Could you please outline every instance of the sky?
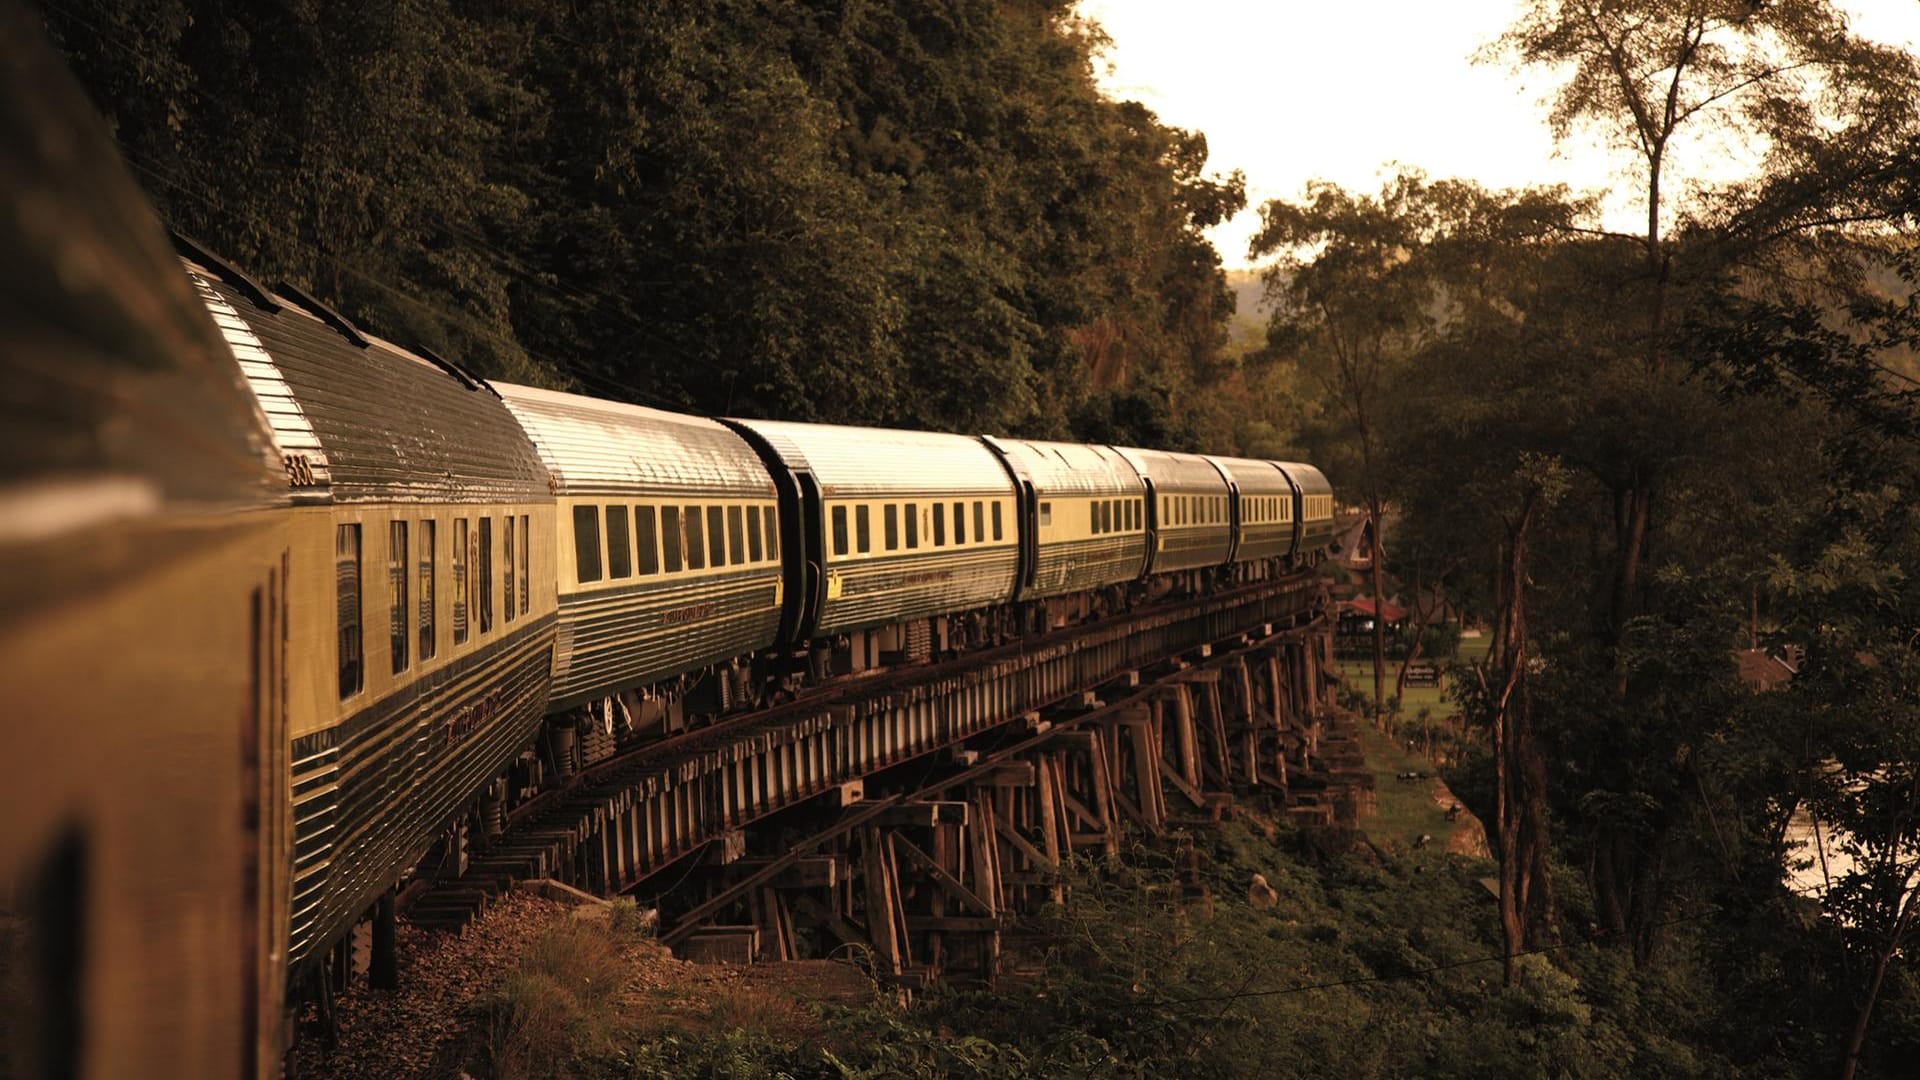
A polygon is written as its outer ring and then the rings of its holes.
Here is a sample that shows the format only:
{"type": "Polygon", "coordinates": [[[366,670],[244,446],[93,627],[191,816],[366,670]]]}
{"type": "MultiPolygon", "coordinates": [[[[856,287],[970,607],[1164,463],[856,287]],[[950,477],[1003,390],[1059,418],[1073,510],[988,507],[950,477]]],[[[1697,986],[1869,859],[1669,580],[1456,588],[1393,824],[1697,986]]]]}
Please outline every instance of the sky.
{"type": "MultiPolygon", "coordinates": [[[[1114,42],[1096,71],[1110,96],[1143,102],[1169,124],[1206,132],[1212,170],[1245,172],[1249,208],[1209,233],[1228,268],[1248,265],[1247,245],[1258,224],[1256,208],[1268,198],[1297,198],[1307,180],[1320,177],[1351,188],[1375,192],[1390,161],[1418,167],[1433,177],[1463,176],[1495,188],[1559,182],[1581,190],[1611,188],[1620,162],[1592,144],[1555,148],[1542,101],[1556,86],[1545,74],[1515,75],[1503,63],[1473,64],[1473,52],[1499,35],[1524,5],[1518,0],[1082,0],[1080,10],[1100,23],[1114,42]]],[[[1857,31],[1884,40],[1920,44],[1920,0],[1851,0],[1843,5],[1857,31]]],[[[1614,200],[1608,218],[1631,228],[1632,210],[1614,200]]]]}

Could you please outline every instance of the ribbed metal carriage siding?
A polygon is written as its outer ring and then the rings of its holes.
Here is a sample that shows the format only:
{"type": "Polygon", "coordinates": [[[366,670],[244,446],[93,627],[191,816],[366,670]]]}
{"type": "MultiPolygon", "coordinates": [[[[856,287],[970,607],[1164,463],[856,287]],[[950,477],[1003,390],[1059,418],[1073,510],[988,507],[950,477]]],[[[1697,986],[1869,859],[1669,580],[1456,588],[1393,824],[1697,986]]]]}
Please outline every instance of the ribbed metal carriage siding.
{"type": "MultiPolygon", "coordinates": [[[[1114,449],[1105,446],[1000,438],[983,439],[1006,457],[1018,475],[1033,485],[1036,499],[1146,499],[1146,487],[1134,467],[1114,449]]],[[[1069,541],[1038,541],[1033,581],[1021,591],[1024,599],[1037,599],[1073,593],[1138,579],[1146,568],[1147,536],[1144,526],[1138,530],[1117,532],[1069,541]]]]}
{"type": "MultiPolygon", "coordinates": [[[[543,617],[502,624],[486,648],[431,669],[421,668],[378,700],[358,702],[349,717],[323,716],[321,727],[296,736],[291,751],[293,869],[289,961],[297,966],[331,941],[425,850],[438,828],[537,730],[548,695],[554,620],[543,617]],[[450,720],[471,720],[471,730],[450,738],[450,720]]],[[[316,484],[292,489],[288,502],[325,512],[325,506],[473,506],[477,510],[551,502],[546,470],[516,421],[492,392],[468,387],[440,368],[377,339],[363,349],[293,304],[268,312],[211,273],[193,271],[195,281],[288,453],[308,455],[316,484]]],[[[377,588],[376,533],[364,535],[362,589],[377,588]]],[[[332,656],[331,641],[302,639],[292,648],[332,656]]]]}
{"type": "MultiPolygon", "coordinates": [[[[1303,553],[1324,549],[1331,544],[1336,530],[1333,517],[1329,514],[1310,520],[1303,513],[1304,501],[1296,500],[1295,513],[1300,522],[1299,551],[1303,553]]],[[[1300,495],[1332,495],[1333,489],[1323,472],[1313,465],[1295,462],[1272,462],[1298,487],[1300,495]]]]}
{"type": "Polygon", "coordinates": [[[1299,508],[1293,488],[1287,477],[1270,461],[1209,455],[1209,459],[1233,484],[1244,509],[1246,499],[1273,497],[1281,499],[1289,508],[1289,520],[1247,524],[1245,511],[1235,515],[1239,534],[1234,554],[1235,563],[1287,556],[1292,553],[1299,508]]]}
{"type": "MultiPolygon", "coordinates": [[[[823,599],[816,634],[839,633],[1003,603],[1011,598],[1018,566],[1018,516],[1012,483],[996,455],[975,438],[948,434],[769,421],[737,421],[763,439],[794,473],[810,472],[821,491],[820,529],[826,530],[835,503],[877,500],[924,503],[1005,499],[1002,540],[986,547],[932,548],[886,553],[875,522],[875,550],[866,557],[829,558],[826,573],[840,575],[840,597],[823,599]]],[[[825,536],[814,538],[819,550],[826,551],[825,536]]]]}
{"type": "Polygon", "coordinates": [[[1228,522],[1170,527],[1159,519],[1157,500],[1159,495],[1229,496],[1226,477],[1203,455],[1125,447],[1114,447],[1151,486],[1155,496],[1149,518],[1157,532],[1157,548],[1152,557],[1151,572],[1157,574],[1185,570],[1217,567],[1227,563],[1233,530],[1228,522]]]}
{"type": "MultiPolygon", "coordinates": [[[[778,629],[780,564],[770,563],[727,570],[641,576],[563,588],[560,597],[553,708],[558,709],[751,653],[773,644],[778,629]],[[670,616],[700,605],[712,605],[712,613],[695,621],[677,621],[670,616]]],[[[537,448],[560,498],[617,503],[693,501],[707,506],[720,499],[772,500],[775,488],[758,454],[732,429],[703,418],[516,385],[495,384],[537,448]]]]}

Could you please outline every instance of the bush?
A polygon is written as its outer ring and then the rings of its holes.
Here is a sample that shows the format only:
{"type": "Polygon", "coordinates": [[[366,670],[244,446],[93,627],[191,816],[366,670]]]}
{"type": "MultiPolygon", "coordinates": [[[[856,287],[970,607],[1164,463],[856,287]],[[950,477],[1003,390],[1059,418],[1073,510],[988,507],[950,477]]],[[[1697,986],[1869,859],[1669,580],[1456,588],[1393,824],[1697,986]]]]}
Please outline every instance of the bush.
{"type": "Polygon", "coordinates": [[[489,1029],[488,1049],[494,1076],[500,1080],[527,1080],[576,1075],[575,1063],[603,1053],[613,1046],[626,970],[609,930],[591,923],[569,920],[546,931],[529,947],[519,968],[511,974],[488,1003],[489,1029]]]}

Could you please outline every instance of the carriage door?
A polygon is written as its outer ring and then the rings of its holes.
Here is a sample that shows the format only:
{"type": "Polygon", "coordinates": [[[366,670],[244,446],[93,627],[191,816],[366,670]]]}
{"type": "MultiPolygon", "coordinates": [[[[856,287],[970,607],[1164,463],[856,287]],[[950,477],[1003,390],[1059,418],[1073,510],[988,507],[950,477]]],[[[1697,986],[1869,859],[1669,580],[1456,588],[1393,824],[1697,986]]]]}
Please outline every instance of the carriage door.
{"type": "Polygon", "coordinates": [[[290,923],[289,902],[291,820],[286,658],[289,628],[286,609],[289,556],[285,549],[250,594],[250,706],[241,728],[242,924],[246,939],[241,950],[244,986],[250,988],[243,1025],[241,1076],[270,1077],[280,1075],[285,985],[284,972],[290,923]]]}

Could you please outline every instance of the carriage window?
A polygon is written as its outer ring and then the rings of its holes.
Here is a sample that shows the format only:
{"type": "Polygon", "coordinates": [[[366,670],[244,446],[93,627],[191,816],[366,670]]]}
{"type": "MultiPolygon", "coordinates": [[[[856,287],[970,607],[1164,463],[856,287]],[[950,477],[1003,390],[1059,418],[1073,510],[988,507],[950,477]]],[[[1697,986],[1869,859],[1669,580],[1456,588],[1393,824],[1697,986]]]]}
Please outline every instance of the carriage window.
{"type": "Polygon", "coordinates": [[[421,660],[431,659],[436,653],[435,598],[437,526],[433,520],[421,520],[419,531],[418,590],[419,594],[418,639],[418,652],[421,660]]]}
{"type": "Polygon", "coordinates": [[[600,539],[599,508],[593,505],[576,505],[573,509],[573,527],[576,550],[577,578],[580,583],[599,581],[602,575],[600,539]]]}
{"type": "Polygon", "coordinates": [[[409,584],[408,545],[408,523],[404,521],[390,522],[389,535],[388,570],[390,586],[390,636],[391,670],[396,674],[408,669],[410,648],[408,588],[409,584]]]}
{"type": "Polygon", "coordinates": [[[779,559],[779,540],[777,530],[777,521],[775,508],[771,506],[763,507],[765,540],[767,547],[767,558],[774,559],[779,559]]]}
{"type": "Polygon", "coordinates": [[[634,506],[634,521],[638,560],[638,572],[642,575],[651,575],[659,572],[660,566],[658,547],[658,534],[655,507],[648,505],[634,506]]]}
{"type": "Polygon", "coordinates": [[[708,508],[706,513],[710,560],[710,565],[716,568],[726,565],[727,557],[724,527],[724,509],[716,506],[708,508]]]}
{"type": "Polygon", "coordinates": [[[360,618],[361,583],[361,526],[355,524],[336,526],[336,571],[337,649],[339,696],[344,699],[360,691],[364,684],[362,637],[360,618]]]}
{"type": "Polygon", "coordinates": [[[932,507],[932,537],[934,546],[944,546],[946,542],[945,515],[945,503],[935,503],[932,507]]]}
{"type": "Polygon", "coordinates": [[[705,567],[705,551],[706,545],[702,512],[699,506],[689,506],[684,508],[683,520],[685,529],[685,553],[687,569],[698,570],[705,567]]]}
{"type": "Polygon", "coordinates": [[[1089,527],[1092,534],[1096,535],[1100,534],[1100,505],[1098,500],[1093,500],[1088,503],[1090,523],[1089,527]]]}
{"type": "Polygon", "coordinates": [[[973,532],[976,542],[980,542],[986,539],[984,524],[984,505],[982,500],[974,500],[973,505],[973,532]]]}
{"type": "Polygon", "coordinates": [[[527,614],[530,609],[530,551],[533,541],[529,515],[520,515],[521,544],[519,562],[520,575],[519,608],[521,614],[527,614]]]}
{"type": "Polygon", "coordinates": [[[758,563],[764,559],[764,553],[762,537],[761,517],[759,509],[750,507],[745,511],[749,558],[751,562],[758,563]]]}
{"type": "Polygon", "coordinates": [[[953,519],[954,541],[956,545],[965,544],[967,535],[965,520],[966,503],[956,501],[953,505],[953,519]]]}
{"type": "Polygon", "coordinates": [[[846,506],[834,506],[831,512],[832,538],[832,551],[835,556],[845,556],[848,552],[848,528],[846,510],[846,506]]]}
{"type": "Polygon", "coordinates": [[[904,508],[906,548],[910,550],[917,549],[919,542],[919,517],[917,504],[907,503],[904,508]]]}
{"type": "Polygon", "coordinates": [[[857,553],[867,554],[871,549],[870,507],[863,505],[855,507],[855,539],[857,553]]]}
{"type": "Polygon", "coordinates": [[[516,554],[515,533],[515,516],[507,515],[504,521],[505,529],[503,537],[503,588],[504,611],[507,621],[511,621],[516,617],[515,586],[516,554]]]}
{"type": "Polygon", "coordinates": [[[632,556],[629,508],[625,505],[608,505],[606,512],[606,522],[608,577],[612,579],[632,577],[632,556]]]}
{"type": "Polygon", "coordinates": [[[479,532],[478,597],[480,630],[483,634],[491,631],[493,624],[493,520],[489,515],[478,519],[479,532]]]}
{"type": "Polygon", "coordinates": [[[452,543],[452,578],[454,590],[453,607],[453,638],[456,645],[463,643],[469,638],[468,604],[469,594],[468,563],[469,520],[465,518],[456,518],[454,524],[452,543]]]}
{"type": "Polygon", "coordinates": [[[1039,524],[1043,526],[1047,526],[1051,524],[1051,502],[1042,502],[1039,506],[1039,524]]]}
{"type": "Polygon", "coordinates": [[[727,507],[727,525],[732,564],[737,565],[747,560],[748,550],[744,538],[744,512],[742,506],[727,507]]]}
{"type": "Polygon", "coordinates": [[[992,519],[992,538],[997,541],[1002,539],[1002,516],[1001,503],[996,500],[992,505],[991,513],[992,519]]]}
{"type": "Polygon", "coordinates": [[[660,509],[661,521],[661,537],[664,549],[663,568],[666,572],[678,572],[682,567],[682,551],[684,539],[679,508],[674,506],[665,506],[660,509]]]}
{"type": "Polygon", "coordinates": [[[1114,532],[1116,524],[1115,519],[1116,500],[1105,500],[1102,504],[1102,532],[1114,532]]]}
{"type": "Polygon", "coordinates": [[[898,531],[898,506],[894,504],[888,504],[883,507],[883,529],[885,550],[890,551],[897,550],[899,538],[898,531]]]}

